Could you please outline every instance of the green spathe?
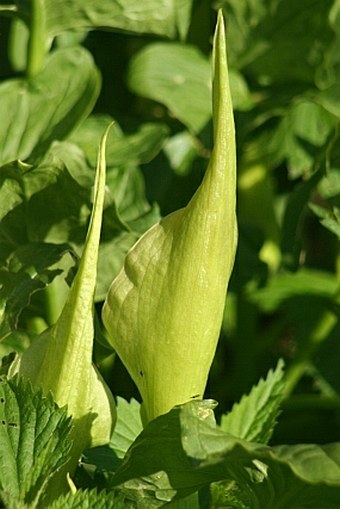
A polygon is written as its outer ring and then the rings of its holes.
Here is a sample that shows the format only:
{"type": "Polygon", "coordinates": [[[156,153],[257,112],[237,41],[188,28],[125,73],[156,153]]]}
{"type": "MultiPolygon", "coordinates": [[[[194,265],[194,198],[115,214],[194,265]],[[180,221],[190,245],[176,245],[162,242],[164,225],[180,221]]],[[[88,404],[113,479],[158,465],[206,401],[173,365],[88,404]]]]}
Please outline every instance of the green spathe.
{"type": "Polygon", "coordinates": [[[75,466],[81,453],[86,447],[105,444],[109,441],[113,424],[115,420],[115,407],[113,397],[92,362],[94,330],[93,317],[93,303],[97,271],[97,262],[105,189],[105,145],[108,132],[108,128],[102,139],[99,152],[94,193],[94,203],[84,249],[78,271],[72,285],[65,305],[56,323],[41,334],[28,350],[21,355],[12,367],[11,374],[17,373],[30,379],[34,388],[41,387],[45,393],[51,392],[58,406],[68,405],[68,414],[73,417],[73,448],[71,452],[72,457],[69,471],[75,466]]]}
{"type": "Polygon", "coordinates": [[[144,234],[127,255],[124,266],[113,282],[103,307],[103,321],[109,333],[111,342],[136,384],[143,399],[144,417],[147,422],[168,411],[175,405],[194,399],[202,398],[219,335],[227,287],[234,261],[237,241],[236,204],[236,155],[234,125],[228,77],[224,20],[220,11],[214,40],[213,59],[214,78],[213,85],[213,108],[215,147],[203,181],[188,205],[163,219],[144,234]]]}

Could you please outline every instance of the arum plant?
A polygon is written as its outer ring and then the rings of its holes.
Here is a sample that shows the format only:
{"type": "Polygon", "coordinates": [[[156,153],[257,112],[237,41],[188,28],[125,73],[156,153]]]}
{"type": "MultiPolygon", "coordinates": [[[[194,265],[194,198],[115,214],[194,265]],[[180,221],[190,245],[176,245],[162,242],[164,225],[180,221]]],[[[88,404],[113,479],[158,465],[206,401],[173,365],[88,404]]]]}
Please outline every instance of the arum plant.
{"type": "Polygon", "coordinates": [[[93,339],[94,335],[93,306],[97,269],[98,249],[100,236],[105,189],[105,146],[108,130],[106,130],[100,145],[94,190],[94,202],[86,240],[79,267],[60,317],[52,327],[43,332],[15,362],[11,370],[11,374],[17,373],[29,379],[34,388],[42,388],[45,394],[51,392],[54,399],[59,406],[67,405],[69,415],[73,416],[73,448],[71,452],[71,460],[67,467],[67,471],[73,471],[81,453],[86,447],[105,444],[109,441],[115,418],[115,407],[112,395],[92,362],[93,339]]]}
{"type": "Polygon", "coordinates": [[[147,422],[168,411],[174,406],[203,396],[210,367],[215,353],[221,324],[226,292],[234,261],[237,240],[236,205],[236,154],[234,125],[227,64],[225,28],[223,17],[220,11],[213,46],[213,91],[214,149],[203,181],[188,205],[164,218],[144,234],[126,256],[124,266],[111,285],[103,309],[103,321],[108,331],[112,344],[137,386],[143,399],[143,420],[147,422]]]}

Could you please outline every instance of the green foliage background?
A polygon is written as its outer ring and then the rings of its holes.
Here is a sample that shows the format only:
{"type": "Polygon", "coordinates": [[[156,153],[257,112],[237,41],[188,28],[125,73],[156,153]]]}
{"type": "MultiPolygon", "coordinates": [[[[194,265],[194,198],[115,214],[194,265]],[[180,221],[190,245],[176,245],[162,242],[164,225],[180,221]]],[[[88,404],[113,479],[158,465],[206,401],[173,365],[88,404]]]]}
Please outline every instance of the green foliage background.
{"type": "MultiPolygon", "coordinates": [[[[116,120],[107,147],[107,191],[98,274],[96,305],[99,312],[106,292],[128,249],[158,218],[186,204],[201,181],[212,146],[210,64],[211,40],[218,6],[223,9],[227,23],[228,50],[237,135],[239,183],[238,192],[239,246],[216,357],[210,376],[206,395],[220,402],[216,414],[221,416],[283,357],[286,364],[286,392],[279,421],[272,438],[272,444],[308,442],[327,443],[340,440],[340,347],[339,302],[340,174],[339,128],[340,108],[340,0],[224,0],[212,2],[207,0],[87,1],[2,2],[1,7],[0,162],[0,352],[4,374],[15,351],[22,351],[38,333],[57,319],[67,291],[83,247],[92,202],[91,189],[100,135],[111,120],[116,120]],[[44,19],[36,19],[34,12],[37,5],[44,5],[44,19]]],[[[139,396],[124,369],[108,345],[98,319],[94,358],[114,393],[128,400],[139,396]]]]}

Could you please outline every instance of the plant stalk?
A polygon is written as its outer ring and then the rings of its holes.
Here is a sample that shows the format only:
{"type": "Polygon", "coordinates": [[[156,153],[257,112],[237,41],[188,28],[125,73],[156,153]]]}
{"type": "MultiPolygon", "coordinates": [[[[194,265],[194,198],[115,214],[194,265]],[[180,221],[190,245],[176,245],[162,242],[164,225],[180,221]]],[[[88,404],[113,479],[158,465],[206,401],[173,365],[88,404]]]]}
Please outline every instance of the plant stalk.
{"type": "Polygon", "coordinates": [[[28,44],[27,66],[26,71],[27,77],[31,78],[39,73],[43,66],[46,49],[46,24],[44,0],[31,0],[30,27],[30,34],[28,44]]]}

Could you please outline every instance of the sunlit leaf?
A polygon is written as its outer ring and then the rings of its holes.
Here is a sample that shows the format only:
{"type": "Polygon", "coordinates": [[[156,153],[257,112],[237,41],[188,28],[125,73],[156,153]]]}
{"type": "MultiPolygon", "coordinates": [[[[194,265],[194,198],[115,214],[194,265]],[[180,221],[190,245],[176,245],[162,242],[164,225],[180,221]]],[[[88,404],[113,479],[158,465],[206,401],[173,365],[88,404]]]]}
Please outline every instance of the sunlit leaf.
{"type": "Polygon", "coordinates": [[[100,78],[91,56],[85,49],[79,47],[57,50],[48,57],[46,65],[40,73],[29,80],[15,79],[4,81],[0,86],[0,107],[2,114],[2,120],[0,128],[0,165],[16,159],[24,160],[46,151],[53,140],[63,138],[71,132],[90,112],[97,98],[100,85],[100,78]]]}
{"type": "Polygon", "coordinates": [[[276,423],[277,417],[280,411],[280,403],[282,402],[284,394],[283,371],[283,362],[280,361],[275,371],[270,371],[266,379],[261,379],[259,383],[253,387],[249,395],[244,395],[239,403],[234,404],[230,412],[222,416],[221,423],[221,429],[237,437],[253,442],[264,443],[268,443],[276,423]]]}

